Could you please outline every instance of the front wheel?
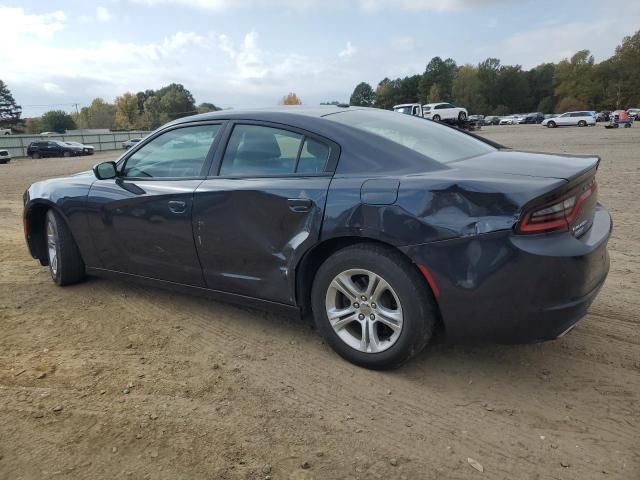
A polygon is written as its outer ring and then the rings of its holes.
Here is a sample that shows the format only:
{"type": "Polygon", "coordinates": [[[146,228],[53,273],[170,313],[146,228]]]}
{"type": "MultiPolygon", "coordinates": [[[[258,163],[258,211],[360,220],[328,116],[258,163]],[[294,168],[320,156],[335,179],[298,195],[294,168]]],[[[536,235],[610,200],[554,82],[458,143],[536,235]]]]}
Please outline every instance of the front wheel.
{"type": "Polygon", "coordinates": [[[464,112],[459,112],[458,119],[460,121],[465,121],[467,117],[466,113],[464,112]]]}
{"type": "Polygon", "coordinates": [[[550,128],[555,128],[557,126],[555,122],[551,121],[547,123],[547,127],[550,128]]]}
{"type": "Polygon", "coordinates": [[[47,256],[49,271],[54,282],[60,286],[69,285],[81,281],[85,275],[85,267],[77,246],[66,224],[60,215],[53,210],[48,210],[46,217],[46,234],[47,256]]]}
{"type": "Polygon", "coordinates": [[[33,154],[32,152],[31,158],[34,159],[38,159],[40,158],[40,154],[38,152],[34,152],[33,154]]]}
{"type": "Polygon", "coordinates": [[[339,251],[327,259],[317,272],[312,289],[312,307],[316,326],[329,345],[341,356],[354,364],[373,369],[395,368],[419,353],[431,338],[436,322],[435,304],[430,290],[414,265],[398,252],[391,249],[375,245],[356,245],[339,251]]]}

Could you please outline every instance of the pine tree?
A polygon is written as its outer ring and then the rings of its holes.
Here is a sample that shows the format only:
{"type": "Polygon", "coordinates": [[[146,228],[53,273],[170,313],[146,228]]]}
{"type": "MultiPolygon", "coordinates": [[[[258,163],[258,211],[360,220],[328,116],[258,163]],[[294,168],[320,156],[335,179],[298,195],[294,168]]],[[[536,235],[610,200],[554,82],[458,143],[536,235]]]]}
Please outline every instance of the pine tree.
{"type": "Polygon", "coordinates": [[[18,105],[16,103],[10,91],[4,82],[0,79],[0,126],[7,126],[16,125],[21,122],[20,118],[22,113],[22,108],[18,105]]]}

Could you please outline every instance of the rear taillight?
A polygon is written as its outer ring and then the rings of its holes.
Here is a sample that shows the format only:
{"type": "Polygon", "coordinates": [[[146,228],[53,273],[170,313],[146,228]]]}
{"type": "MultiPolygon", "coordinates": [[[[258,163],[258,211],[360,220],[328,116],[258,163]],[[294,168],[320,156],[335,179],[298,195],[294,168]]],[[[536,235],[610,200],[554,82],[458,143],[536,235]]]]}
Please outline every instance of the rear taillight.
{"type": "Polygon", "coordinates": [[[534,233],[563,230],[568,230],[569,227],[579,214],[582,204],[596,192],[597,186],[595,179],[590,180],[592,181],[586,183],[551,202],[543,205],[534,207],[526,212],[518,226],[518,231],[525,233],[534,233]]]}

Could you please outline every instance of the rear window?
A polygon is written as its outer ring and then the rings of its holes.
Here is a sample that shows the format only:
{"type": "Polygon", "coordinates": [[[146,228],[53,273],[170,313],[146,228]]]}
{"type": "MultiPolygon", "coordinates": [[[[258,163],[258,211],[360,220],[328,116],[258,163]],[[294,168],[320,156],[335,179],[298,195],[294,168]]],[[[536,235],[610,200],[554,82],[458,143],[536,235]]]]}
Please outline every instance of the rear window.
{"type": "Polygon", "coordinates": [[[441,163],[447,163],[488,153],[497,149],[473,137],[438,123],[412,116],[396,115],[390,112],[381,110],[355,110],[326,116],[327,119],[382,137],[441,163]]]}

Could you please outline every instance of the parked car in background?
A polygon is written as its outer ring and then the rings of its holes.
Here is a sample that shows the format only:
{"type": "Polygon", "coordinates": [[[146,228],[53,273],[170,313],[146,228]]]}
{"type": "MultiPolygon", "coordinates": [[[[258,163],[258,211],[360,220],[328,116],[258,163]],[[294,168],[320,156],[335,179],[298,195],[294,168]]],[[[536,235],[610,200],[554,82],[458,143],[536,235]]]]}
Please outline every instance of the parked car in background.
{"type": "Polygon", "coordinates": [[[48,132],[41,132],[40,135],[43,136],[57,135],[57,132],[52,132],[46,131],[48,132]]]}
{"type": "Polygon", "coordinates": [[[484,116],[475,114],[476,115],[470,115],[469,117],[469,121],[482,123],[484,119],[484,116]]]}
{"type": "Polygon", "coordinates": [[[127,140],[123,142],[122,143],[122,148],[126,150],[134,146],[142,140],[142,138],[134,138],[132,139],[127,140]]]}
{"type": "Polygon", "coordinates": [[[483,120],[483,125],[499,125],[500,119],[500,117],[496,116],[486,116],[483,120]]]}
{"type": "Polygon", "coordinates": [[[596,122],[607,122],[610,120],[610,116],[611,112],[609,111],[601,111],[596,114],[596,122]]]}
{"type": "Polygon", "coordinates": [[[8,150],[6,150],[2,149],[1,151],[0,149],[0,164],[6,164],[10,162],[12,157],[11,156],[8,150]]]}
{"type": "Polygon", "coordinates": [[[34,158],[54,157],[65,156],[63,157],[79,156],[83,154],[83,150],[81,147],[73,146],[61,141],[38,141],[30,143],[27,149],[27,156],[34,158]]]}
{"type": "Polygon", "coordinates": [[[506,116],[499,119],[499,125],[513,125],[517,124],[520,119],[519,117],[515,116],[506,116]]]}
{"type": "Polygon", "coordinates": [[[77,142],[67,141],[68,142],[63,142],[68,145],[82,148],[82,154],[85,155],[93,155],[95,151],[95,147],[91,145],[85,145],[81,143],[77,142]]]}
{"type": "Polygon", "coordinates": [[[382,110],[353,107],[289,108],[252,111],[224,111],[183,118],[165,125],[115,162],[102,162],[88,172],[33,183],[24,194],[23,229],[31,256],[48,267],[52,281],[61,287],[82,281],[87,273],[142,281],[238,302],[312,314],[318,330],[337,353],[357,365],[378,369],[396,367],[424,350],[439,324],[450,338],[514,342],[539,342],[561,337],[583,318],[606,279],[609,268],[607,246],[612,226],[610,214],[597,200],[598,157],[517,152],[441,124],[382,110]]]}
{"type": "Polygon", "coordinates": [[[640,120],[640,108],[629,108],[627,111],[627,113],[635,119],[633,120],[640,120]]]}
{"type": "Polygon", "coordinates": [[[522,120],[518,123],[525,124],[538,124],[542,122],[544,120],[545,116],[540,112],[533,112],[524,115],[522,120]]]}
{"type": "Polygon", "coordinates": [[[454,120],[465,121],[468,117],[468,113],[467,109],[460,107],[456,107],[454,104],[440,102],[438,103],[434,103],[423,105],[422,109],[423,117],[436,121],[447,120],[454,120]]]}
{"type": "Polygon", "coordinates": [[[419,103],[413,103],[409,104],[402,104],[396,105],[392,108],[395,112],[400,113],[416,116],[422,116],[422,105],[419,103]]]}
{"type": "Polygon", "coordinates": [[[9,128],[0,128],[0,135],[10,135],[12,134],[12,130],[9,128]]]}
{"type": "Polygon", "coordinates": [[[592,126],[596,124],[596,120],[590,111],[578,111],[576,112],[568,112],[556,117],[544,120],[541,125],[551,128],[554,128],[558,126],[577,126],[581,127],[592,126]]]}

